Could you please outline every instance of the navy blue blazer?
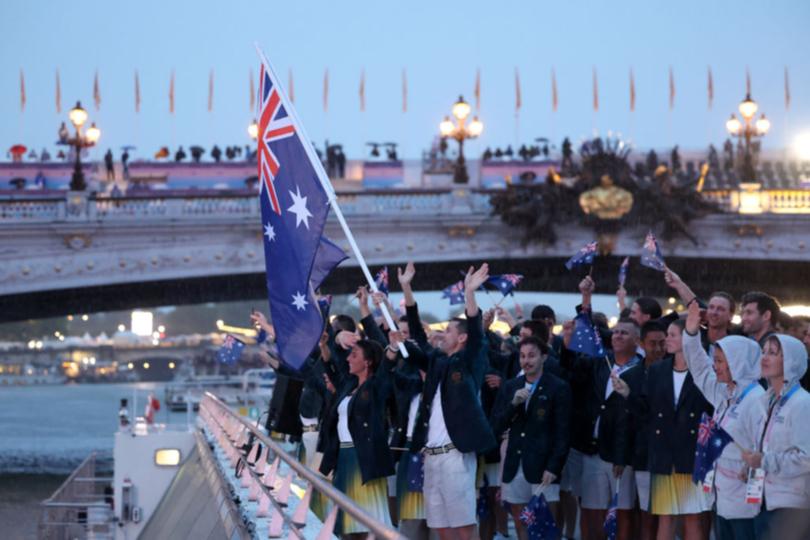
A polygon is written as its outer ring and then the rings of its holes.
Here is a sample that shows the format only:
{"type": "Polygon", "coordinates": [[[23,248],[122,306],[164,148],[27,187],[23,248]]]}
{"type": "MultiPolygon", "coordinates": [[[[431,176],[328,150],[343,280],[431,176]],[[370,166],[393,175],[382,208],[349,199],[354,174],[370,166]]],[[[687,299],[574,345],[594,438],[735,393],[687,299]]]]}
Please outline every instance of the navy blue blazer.
{"type": "Polygon", "coordinates": [[[525,375],[511,379],[501,386],[492,417],[493,429],[498,437],[508,429],[509,435],[504,463],[502,480],[507,483],[514,478],[521,463],[524,476],[529,483],[541,483],[543,472],[547,470],[557,476],[558,482],[569,451],[570,437],[570,423],[572,400],[569,385],[561,379],[545,371],[541,376],[537,387],[527,403],[516,406],[511,403],[515,392],[525,386],[525,375]]]}
{"type": "Polygon", "coordinates": [[[480,310],[475,316],[467,318],[468,330],[466,345],[461,351],[449,356],[430,346],[420,320],[417,305],[406,307],[409,327],[421,353],[410,354],[408,361],[426,373],[422,400],[410,447],[416,453],[426,446],[431,405],[438,389],[441,384],[441,402],[446,429],[452,442],[460,452],[486,453],[496,445],[495,438],[479,399],[479,394],[488,365],[486,341],[484,337],[480,310]]]}

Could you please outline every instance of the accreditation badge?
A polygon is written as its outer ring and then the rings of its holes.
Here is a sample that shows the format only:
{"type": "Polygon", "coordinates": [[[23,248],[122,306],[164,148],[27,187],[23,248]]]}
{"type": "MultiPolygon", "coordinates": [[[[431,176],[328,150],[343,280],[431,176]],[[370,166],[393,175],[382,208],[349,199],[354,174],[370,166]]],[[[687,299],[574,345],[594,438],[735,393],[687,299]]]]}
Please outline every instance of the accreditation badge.
{"type": "Polygon", "coordinates": [[[748,480],[746,488],[746,503],[751,504],[761,504],[763,498],[765,474],[764,469],[760,468],[752,469],[749,472],[748,480]]]}

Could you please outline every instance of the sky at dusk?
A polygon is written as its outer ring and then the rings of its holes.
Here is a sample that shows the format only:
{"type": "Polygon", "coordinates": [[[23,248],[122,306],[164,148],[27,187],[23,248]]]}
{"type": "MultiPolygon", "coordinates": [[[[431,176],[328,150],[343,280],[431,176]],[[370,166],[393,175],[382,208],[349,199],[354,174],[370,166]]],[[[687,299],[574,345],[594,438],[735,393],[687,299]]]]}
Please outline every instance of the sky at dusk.
{"type": "Polygon", "coordinates": [[[136,158],[150,155],[163,145],[249,144],[246,127],[254,115],[249,108],[249,71],[258,82],[258,60],[253,44],[258,41],[287,85],[288,72],[293,72],[297,110],[309,134],[320,147],[325,139],[344,144],[350,158],[362,156],[365,141],[394,141],[406,157],[418,157],[430,144],[439,123],[460,93],[471,101],[477,68],[481,73],[481,117],[486,129],[470,152],[549,136],[556,140],[567,134],[577,141],[594,131],[620,133],[638,148],[664,148],[676,143],[691,150],[724,140],[724,122],[744,96],[746,66],[751,73],[753,95],[774,125],[764,144],[770,148],[787,148],[798,134],[810,130],[810,31],[810,3],[803,1],[596,1],[408,2],[140,1],[136,2],[29,0],[0,6],[0,31],[5,41],[0,51],[0,112],[6,120],[0,134],[3,150],[20,141],[30,147],[53,149],[57,128],[74,102],[79,98],[102,130],[101,149],[137,144],[136,158]],[[134,70],[139,72],[142,101],[140,115],[134,112],[134,70]],[[551,111],[551,70],[555,69],[559,96],[559,111],[551,111]],[[598,73],[600,110],[592,111],[592,69],[598,73]],[[515,68],[520,73],[522,108],[515,122],[515,68]],[[635,73],[636,112],[629,113],[629,69],[635,73]],[[176,115],[168,113],[169,78],[174,69],[176,115]],[[324,70],[329,68],[329,113],[324,112],[322,102],[324,70]],[[55,70],[60,71],[62,115],[55,112],[55,70]],[[714,105],[707,110],[707,67],[713,71],[714,105]],[[102,106],[93,109],[93,77],[98,71],[102,106]],[[209,72],[215,72],[213,112],[207,112],[209,72]],[[366,111],[359,112],[360,72],[365,71],[366,111]],[[402,113],[402,70],[407,71],[408,112],[402,113]],[[791,108],[785,111],[784,68],[789,69],[791,108]],[[669,110],[669,67],[676,83],[674,111],[669,110]],[[25,73],[26,105],[20,112],[20,69],[25,73]]]}

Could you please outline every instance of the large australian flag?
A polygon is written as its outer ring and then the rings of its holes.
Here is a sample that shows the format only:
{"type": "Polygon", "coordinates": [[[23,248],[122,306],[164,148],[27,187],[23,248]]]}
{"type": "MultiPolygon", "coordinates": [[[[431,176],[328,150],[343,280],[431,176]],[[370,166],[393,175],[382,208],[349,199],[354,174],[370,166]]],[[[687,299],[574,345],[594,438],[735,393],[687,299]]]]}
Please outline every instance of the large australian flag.
{"type": "Polygon", "coordinates": [[[257,154],[261,212],[266,268],[266,279],[270,308],[279,354],[285,363],[296,369],[300,367],[317,344],[323,330],[323,321],[320,309],[314,296],[313,277],[318,283],[345,256],[340,249],[321,240],[329,209],[329,198],[302,142],[300,130],[288,112],[286,99],[282,97],[281,86],[263,62],[260,69],[257,154]],[[319,254],[334,262],[325,269],[322,260],[315,261],[319,254]]]}

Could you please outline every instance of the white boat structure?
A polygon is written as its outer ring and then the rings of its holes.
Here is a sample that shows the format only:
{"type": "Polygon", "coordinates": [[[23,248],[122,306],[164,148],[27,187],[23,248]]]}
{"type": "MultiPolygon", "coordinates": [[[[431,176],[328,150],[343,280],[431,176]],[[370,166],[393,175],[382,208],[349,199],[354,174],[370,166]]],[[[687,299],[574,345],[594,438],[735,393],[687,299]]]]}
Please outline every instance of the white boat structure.
{"type": "Polygon", "coordinates": [[[197,375],[173,381],[165,386],[164,402],[171,411],[180,412],[185,411],[189,402],[194,410],[197,411],[205,393],[209,391],[229,406],[251,408],[266,410],[271,398],[276,379],[276,375],[274,369],[250,369],[237,376],[215,375],[197,375]]]}
{"type": "Polygon", "coordinates": [[[51,497],[42,503],[42,515],[38,531],[41,539],[107,539],[122,540],[145,539],[257,539],[261,538],[334,539],[333,531],[338,511],[346,512],[369,528],[372,538],[405,539],[398,531],[375,520],[322,476],[299,462],[292,452],[294,445],[275,440],[258,423],[240,415],[213,394],[206,393],[200,403],[199,414],[192,424],[177,426],[149,424],[141,417],[115,433],[113,477],[97,475],[95,455],[89,456],[51,497]]]}

